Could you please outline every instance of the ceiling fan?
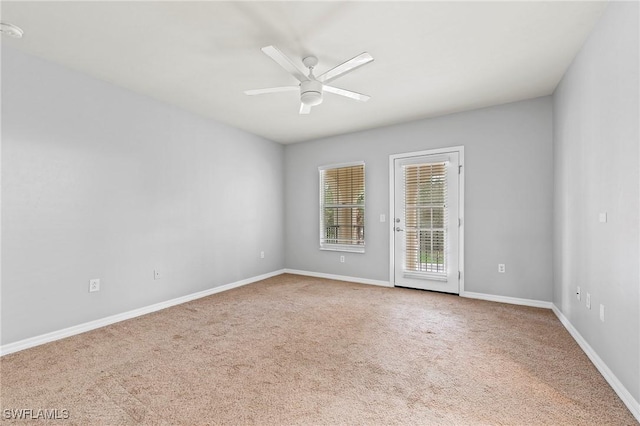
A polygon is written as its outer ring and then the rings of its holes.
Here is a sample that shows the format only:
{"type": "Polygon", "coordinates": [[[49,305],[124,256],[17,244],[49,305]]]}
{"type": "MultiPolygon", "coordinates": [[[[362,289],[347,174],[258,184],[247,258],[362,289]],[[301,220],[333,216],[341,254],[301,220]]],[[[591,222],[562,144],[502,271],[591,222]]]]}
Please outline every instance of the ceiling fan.
{"type": "Polygon", "coordinates": [[[323,92],[327,92],[364,102],[369,100],[370,96],[347,90],[328,85],[328,83],[372,61],[373,57],[369,53],[365,52],[331,69],[318,77],[313,76],[313,69],[318,63],[318,58],[311,56],[303,58],[302,62],[309,70],[308,77],[286,56],[274,46],[268,46],[260,49],[267,55],[296,78],[301,83],[297,86],[289,86],[250,90],[243,92],[248,95],[254,95],[299,90],[301,103],[299,114],[309,114],[312,106],[319,105],[323,100],[323,92]]]}

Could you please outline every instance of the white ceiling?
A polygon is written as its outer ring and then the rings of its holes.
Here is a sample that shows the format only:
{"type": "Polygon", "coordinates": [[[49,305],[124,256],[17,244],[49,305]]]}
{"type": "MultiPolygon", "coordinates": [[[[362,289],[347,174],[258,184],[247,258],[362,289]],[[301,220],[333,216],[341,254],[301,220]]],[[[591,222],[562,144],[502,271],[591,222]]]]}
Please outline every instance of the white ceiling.
{"type": "Polygon", "coordinates": [[[282,143],[291,143],[551,94],[603,10],[606,2],[211,2],[193,1],[160,2],[142,1],[102,2],[1,2],[2,21],[20,26],[26,33],[20,41],[4,37],[2,42],[115,84],[282,143]],[[316,75],[367,50],[376,60],[331,84],[373,96],[369,102],[361,103],[330,94],[307,116],[298,115],[299,93],[290,92],[248,97],[243,90],[297,84],[296,80],[260,51],[265,45],[275,45],[296,62],[308,54],[319,57],[316,75]]]}

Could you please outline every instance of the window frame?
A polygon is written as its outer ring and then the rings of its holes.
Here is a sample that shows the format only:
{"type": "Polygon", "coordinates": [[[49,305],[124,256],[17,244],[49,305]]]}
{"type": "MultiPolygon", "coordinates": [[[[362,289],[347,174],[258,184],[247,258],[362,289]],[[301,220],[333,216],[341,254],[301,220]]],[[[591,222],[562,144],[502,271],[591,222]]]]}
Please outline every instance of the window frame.
{"type": "Polygon", "coordinates": [[[363,189],[364,203],[362,204],[363,214],[363,229],[366,229],[366,166],[364,161],[354,161],[356,162],[339,163],[320,166],[318,168],[319,210],[319,236],[318,234],[319,249],[325,251],[333,251],[355,253],[365,253],[366,239],[366,232],[364,235],[362,244],[343,244],[325,243],[323,240],[325,234],[324,219],[324,183],[323,172],[330,170],[358,166],[362,166],[363,170],[363,189]]]}

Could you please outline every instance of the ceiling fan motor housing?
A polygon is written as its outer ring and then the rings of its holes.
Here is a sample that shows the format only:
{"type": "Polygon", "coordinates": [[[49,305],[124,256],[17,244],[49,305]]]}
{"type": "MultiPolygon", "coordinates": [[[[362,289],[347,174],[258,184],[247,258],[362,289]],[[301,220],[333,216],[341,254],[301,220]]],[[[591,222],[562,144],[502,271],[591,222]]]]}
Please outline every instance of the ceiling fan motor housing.
{"type": "Polygon", "coordinates": [[[306,105],[313,106],[319,105],[322,101],[322,85],[319,81],[313,80],[309,80],[301,82],[300,86],[301,90],[301,102],[306,105]]]}

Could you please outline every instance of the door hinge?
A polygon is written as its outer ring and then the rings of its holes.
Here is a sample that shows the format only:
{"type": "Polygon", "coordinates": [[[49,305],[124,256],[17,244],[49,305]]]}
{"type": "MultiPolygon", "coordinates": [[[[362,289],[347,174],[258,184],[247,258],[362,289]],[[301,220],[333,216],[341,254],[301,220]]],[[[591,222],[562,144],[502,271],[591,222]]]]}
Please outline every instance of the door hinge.
{"type": "Polygon", "coordinates": [[[459,271],[458,274],[458,280],[462,279],[461,278],[461,271],[459,271]]]}
{"type": "Polygon", "coordinates": [[[463,166],[461,165],[458,166],[459,171],[458,169],[459,174],[461,174],[461,171],[463,166]]]}
{"type": "Polygon", "coordinates": [[[460,227],[462,222],[461,223],[461,218],[459,218],[458,223],[459,228],[460,227]]]}

